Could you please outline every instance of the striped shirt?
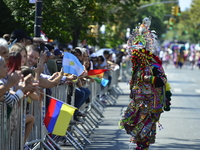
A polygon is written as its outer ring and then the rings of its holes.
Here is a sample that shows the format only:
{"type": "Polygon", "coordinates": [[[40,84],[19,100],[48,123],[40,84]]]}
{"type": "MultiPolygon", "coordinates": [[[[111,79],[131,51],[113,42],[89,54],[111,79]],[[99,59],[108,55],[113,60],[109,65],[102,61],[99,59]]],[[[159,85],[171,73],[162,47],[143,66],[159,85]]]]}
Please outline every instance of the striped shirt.
{"type": "MultiPolygon", "coordinates": [[[[23,98],[24,94],[20,89],[16,91],[15,94],[12,94],[8,91],[6,91],[6,94],[5,92],[3,98],[5,103],[9,105],[11,107],[15,107],[13,106],[17,103],[23,98]]],[[[0,80],[0,86],[4,84],[2,80],[0,80]]]]}

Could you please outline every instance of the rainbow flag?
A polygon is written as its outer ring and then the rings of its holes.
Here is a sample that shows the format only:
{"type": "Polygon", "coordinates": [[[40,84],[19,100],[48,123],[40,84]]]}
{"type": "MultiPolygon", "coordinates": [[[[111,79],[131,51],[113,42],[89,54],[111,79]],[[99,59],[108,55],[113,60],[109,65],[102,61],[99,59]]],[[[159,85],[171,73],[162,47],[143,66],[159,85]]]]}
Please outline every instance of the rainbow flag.
{"type": "Polygon", "coordinates": [[[72,106],[60,101],[53,98],[51,98],[50,101],[48,108],[46,112],[46,115],[44,119],[44,123],[48,131],[53,134],[61,136],[64,136],[66,133],[67,128],[76,108],[72,106]]]}
{"type": "Polygon", "coordinates": [[[89,77],[94,78],[101,78],[99,79],[103,78],[104,72],[108,70],[109,69],[98,69],[96,70],[89,70],[88,75],[89,77]]]}

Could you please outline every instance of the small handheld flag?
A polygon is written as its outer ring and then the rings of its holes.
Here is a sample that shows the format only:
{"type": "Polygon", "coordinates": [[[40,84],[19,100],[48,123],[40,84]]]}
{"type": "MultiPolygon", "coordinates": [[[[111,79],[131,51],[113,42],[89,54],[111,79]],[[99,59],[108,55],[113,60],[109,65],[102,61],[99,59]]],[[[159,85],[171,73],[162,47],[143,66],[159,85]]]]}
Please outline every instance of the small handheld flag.
{"type": "Polygon", "coordinates": [[[40,36],[44,41],[48,41],[48,38],[45,33],[41,30],[40,32],[40,36]]]}
{"type": "Polygon", "coordinates": [[[109,80],[107,79],[102,78],[101,82],[101,86],[102,84],[104,87],[108,84],[109,80]]]}
{"type": "Polygon", "coordinates": [[[82,64],[80,62],[77,57],[72,54],[68,52],[64,52],[64,55],[62,63],[64,73],[75,74],[73,75],[79,76],[84,72],[84,68],[82,64]]]}
{"type": "Polygon", "coordinates": [[[64,136],[66,133],[67,128],[76,108],[65,103],[60,101],[53,98],[51,98],[50,101],[48,108],[46,112],[46,115],[44,119],[44,123],[48,131],[53,134],[61,136],[64,136]]]}
{"type": "Polygon", "coordinates": [[[101,84],[102,79],[98,78],[92,78],[99,84],[101,84]]]}
{"type": "Polygon", "coordinates": [[[98,69],[94,70],[89,70],[88,72],[88,76],[90,76],[92,78],[103,78],[104,72],[108,70],[109,69],[98,69]]]}

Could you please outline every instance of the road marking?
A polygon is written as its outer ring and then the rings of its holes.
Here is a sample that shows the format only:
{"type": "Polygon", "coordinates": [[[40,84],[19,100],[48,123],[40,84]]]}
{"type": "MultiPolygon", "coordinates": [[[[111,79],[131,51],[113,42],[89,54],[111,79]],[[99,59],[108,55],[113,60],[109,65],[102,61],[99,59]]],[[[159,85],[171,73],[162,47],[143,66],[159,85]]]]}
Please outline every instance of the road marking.
{"type": "Polygon", "coordinates": [[[195,89],[196,94],[197,93],[200,93],[200,89],[195,89]]]}
{"type": "Polygon", "coordinates": [[[176,92],[181,92],[183,91],[179,88],[174,88],[173,91],[176,92]]]}

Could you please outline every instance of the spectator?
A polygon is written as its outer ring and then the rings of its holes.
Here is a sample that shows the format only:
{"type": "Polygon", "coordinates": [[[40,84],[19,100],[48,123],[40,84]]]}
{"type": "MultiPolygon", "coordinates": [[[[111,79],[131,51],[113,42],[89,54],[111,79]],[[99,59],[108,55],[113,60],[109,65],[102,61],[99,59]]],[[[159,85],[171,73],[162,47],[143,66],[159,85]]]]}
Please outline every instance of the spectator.
{"type": "Polygon", "coordinates": [[[33,69],[35,68],[37,70],[36,73],[37,74],[40,76],[39,79],[39,86],[43,88],[51,88],[55,86],[59,83],[61,78],[62,78],[62,73],[60,72],[55,73],[53,76],[43,76],[42,77],[41,72],[43,72],[44,67],[43,67],[45,62],[47,58],[46,59],[46,54],[45,52],[41,52],[41,55],[40,52],[40,51],[37,45],[38,44],[27,45],[27,61],[28,67],[32,68],[33,69]],[[39,57],[39,55],[40,56],[40,60],[39,57]],[[39,62],[38,61],[39,58],[39,62]]]}
{"type": "Polygon", "coordinates": [[[177,56],[179,57],[177,59],[178,63],[178,67],[181,69],[184,64],[184,52],[182,51],[180,51],[177,56]]]}
{"type": "MultiPolygon", "coordinates": [[[[24,78],[24,83],[18,86],[15,85],[12,89],[13,91],[17,91],[16,92],[15,94],[10,94],[10,92],[5,92],[4,96],[4,100],[6,104],[8,104],[8,110],[10,110],[9,108],[11,108],[11,114],[10,115],[12,120],[11,125],[11,136],[16,129],[17,119],[17,115],[16,110],[17,112],[17,105],[23,97],[25,93],[26,94],[30,92],[34,92],[37,88],[36,86],[39,84],[33,84],[30,82],[27,81],[30,80],[30,76],[26,77],[28,78],[24,78]]],[[[15,54],[14,56],[13,52],[9,58],[8,63],[10,68],[6,68],[5,66],[5,62],[3,58],[0,58],[1,59],[0,64],[1,67],[4,66],[4,68],[0,68],[1,70],[1,77],[0,75],[1,81],[0,79],[1,87],[4,83],[9,82],[9,78],[5,79],[6,75],[11,75],[14,73],[16,73],[16,69],[20,69],[19,68],[21,65],[21,56],[20,54],[15,52],[15,54]],[[5,80],[2,80],[3,77],[5,80]]],[[[30,129],[29,125],[28,125],[26,129],[25,130],[25,141],[28,136],[32,127],[32,125],[30,129]]],[[[31,118],[30,116],[27,116],[26,121],[29,123],[31,118]]],[[[21,73],[19,73],[17,74],[21,76],[21,73]]]]}
{"type": "Polygon", "coordinates": [[[20,29],[17,29],[13,31],[10,36],[10,44],[12,45],[17,42],[21,43],[25,46],[31,43],[33,40],[31,37],[27,36],[27,35],[24,30],[20,29]]]}
{"type": "Polygon", "coordinates": [[[13,31],[10,35],[10,45],[8,46],[12,47],[13,44],[17,42],[17,43],[21,43],[25,46],[26,46],[33,43],[37,43],[41,44],[42,42],[44,45],[44,42],[42,38],[38,37],[33,37],[27,36],[26,32],[24,30],[20,29],[17,29],[13,31]]]}
{"type": "Polygon", "coordinates": [[[8,34],[4,34],[3,37],[8,43],[10,39],[10,35],[8,34]]]}
{"type": "Polygon", "coordinates": [[[198,56],[197,61],[197,66],[200,71],[200,56],[198,56]]]}
{"type": "Polygon", "coordinates": [[[54,73],[58,72],[58,69],[57,64],[55,58],[55,56],[53,57],[50,56],[46,64],[47,64],[47,67],[51,75],[55,74],[54,73]]]}
{"type": "MultiPolygon", "coordinates": [[[[7,66],[8,66],[9,70],[8,69],[8,74],[10,74],[16,70],[20,70],[21,68],[21,56],[20,51],[16,52],[18,51],[13,51],[12,53],[11,51],[9,58],[7,66]]],[[[34,117],[32,115],[28,114],[26,116],[26,123],[25,132],[24,143],[25,143],[28,137],[28,136],[32,129],[34,122],[34,117]]],[[[18,119],[16,117],[16,108],[12,111],[11,115],[14,119],[18,119]]],[[[32,78],[34,77],[29,76],[27,80],[27,83],[32,83],[32,78]]],[[[19,86],[16,86],[12,88],[14,89],[12,90],[16,91],[18,87],[19,86]]],[[[34,92],[32,91],[27,95],[30,95],[34,92]]],[[[24,76],[24,78],[28,77],[26,76],[28,75],[24,76]]],[[[14,122],[17,122],[17,120],[14,120],[14,122]]]]}
{"type": "Polygon", "coordinates": [[[103,62],[105,62],[105,58],[101,55],[102,56],[98,56],[97,61],[98,61],[98,65],[95,67],[98,69],[106,69],[107,67],[108,66],[103,64],[108,64],[103,62]]]}
{"type": "Polygon", "coordinates": [[[59,48],[55,47],[57,48],[54,48],[55,61],[57,66],[57,70],[60,71],[62,67],[62,53],[59,48]]]}
{"type": "Polygon", "coordinates": [[[21,66],[27,66],[27,53],[26,49],[24,45],[20,43],[15,43],[10,49],[10,53],[14,53],[14,52],[18,53],[18,51],[21,55],[21,66]]]}
{"type": "MultiPolygon", "coordinates": [[[[29,113],[29,106],[31,102],[28,101],[27,104],[26,115],[26,119],[25,130],[24,143],[26,143],[26,141],[31,131],[34,124],[34,121],[35,119],[33,115],[29,113]]],[[[31,74],[30,81],[31,82],[35,82],[34,79],[35,74],[33,70],[26,66],[22,66],[21,69],[21,71],[24,77],[26,77],[31,74]]],[[[34,92],[31,92],[27,95],[30,99],[27,100],[41,100],[43,99],[43,96],[42,99],[41,98],[39,95],[41,94],[36,92],[38,91],[34,92]]],[[[26,148],[26,145],[25,146],[26,148]]]]}
{"type": "Polygon", "coordinates": [[[98,65],[98,58],[96,54],[97,53],[92,53],[89,58],[90,62],[90,70],[98,69],[97,68],[96,66],[98,65]]]}
{"type": "Polygon", "coordinates": [[[7,63],[9,55],[9,52],[7,42],[5,39],[1,38],[0,39],[0,56],[2,56],[6,62],[7,63]]]}
{"type": "Polygon", "coordinates": [[[163,55],[163,60],[162,60],[165,67],[166,69],[169,63],[170,63],[171,57],[171,56],[168,50],[166,50],[163,55]]]}
{"type": "Polygon", "coordinates": [[[103,63],[101,63],[100,68],[102,69],[102,68],[107,69],[107,60],[106,60],[110,54],[110,51],[109,50],[104,50],[103,55],[100,55],[101,56],[100,59],[101,59],[101,61],[104,60],[103,63]],[[102,59],[101,57],[103,57],[102,59]],[[104,58],[104,59],[103,59],[104,58]]]}
{"type": "MultiPolygon", "coordinates": [[[[87,76],[87,72],[84,72],[79,78],[77,83],[76,84],[78,88],[76,88],[75,93],[75,102],[74,106],[79,109],[83,104],[84,103],[85,103],[91,93],[90,90],[84,87],[83,88],[82,79],[83,77],[87,76]]],[[[82,48],[77,47],[70,52],[75,55],[79,60],[82,64],[83,62],[83,55],[81,49],[82,48]]],[[[78,122],[79,122],[78,116],[84,116],[84,115],[80,110],[76,110],[74,114],[74,120],[78,122]]]]}
{"type": "Polygon", "coordinates": [[[194,69],[195,61],[196,54],[195,50],[191,50],[189,58],[190,63],[192,71],[194,69]]]}
{"type": "Polygon", "coordinates": [[[28,67],[33,68],[37,63],[39,58],[40,52],[40,51],[37,44],[32,44],[27,46],[26,45],[27,53],[27,63],[28,67]]]}

